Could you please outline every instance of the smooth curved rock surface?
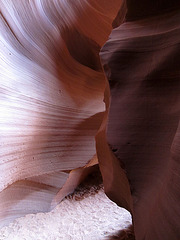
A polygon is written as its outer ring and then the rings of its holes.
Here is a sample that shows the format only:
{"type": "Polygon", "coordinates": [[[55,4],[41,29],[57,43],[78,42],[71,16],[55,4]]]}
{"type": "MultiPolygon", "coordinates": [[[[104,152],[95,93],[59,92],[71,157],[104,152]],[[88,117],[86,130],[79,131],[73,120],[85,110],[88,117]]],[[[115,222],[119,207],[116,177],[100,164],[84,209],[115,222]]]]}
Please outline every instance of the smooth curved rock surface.
{"type": "Polygon", "coordinates": [[[66,195],[73,190],[81,180],[90,170],[83,168],[97,163],[95,144],[95,135],[102,121],[105,107],[103,102],[105,82],[99,59],[99,50],[106,40],[111,30],[111,25],[122,2],[118,0],[111,2],[100,0],[80,0],[76,1],[50,0],[0,0],[0,7],[0,174],[0,216],[1,226],[24,214],[50,210],[54,206],[66,195]]]}
{"type": "MultiPolygon", "coordinates": [[[[180,240],[180,177],[180,128],[179,124],[180,114],[180,69],[179,65],[180,59],[180,14],[179,1],[164,1],[163,15],[160,8],[155,8],[151,13],[151,1],[143,1],[143,6],[136,4],[135,10],[135,1],[127,1],[127,13],[125,22],[113,30],[108,40],[101,50],[100,54],[103,66],[110,85],[110,93],[107,86],[106,97],[106,105],[107,107],[106,118],[97,136],[97,150],[106,190],[109,197],[122,206],[126,208],[132,213],[134,225],[136,240],[180,240]],[[106,122],[108,117],[107,139],[105,142],[106,128],[106,122]],[[108,95],[111,95],[110,104],[108,99],[108,95]],[[102,148],[106,145],[106,151],[102,148]],[[148,13],[145,18],[144,13],[148,13]]],[[[163,1],[157,1],[162,7],[163,1]]]]}
{"type": "Polygon", "coordinates": [[[15,218],[30,213],[50,210],[67,194],[72,191],[91,169],[88,167],[97,164],[96,149],[107,195],[119,205],[130,211],[133,217],[136,240],[180,240],[180,209],[179,205],[180,195],[179,137],[180,97],[180,70],[179,66],[180,56],[180,25],[179,1],[174,0],[170,1],[138,1],[72,0],[67,1],[59,0],[1,0],[0,5],[0,143],[0,226],[7,224],[15,218]],[[98,55],[112,28],[111,23],[115,28],[112,32],[108,41],[101,50],[102,65],[109,81],[105,81],[98,55]]]}

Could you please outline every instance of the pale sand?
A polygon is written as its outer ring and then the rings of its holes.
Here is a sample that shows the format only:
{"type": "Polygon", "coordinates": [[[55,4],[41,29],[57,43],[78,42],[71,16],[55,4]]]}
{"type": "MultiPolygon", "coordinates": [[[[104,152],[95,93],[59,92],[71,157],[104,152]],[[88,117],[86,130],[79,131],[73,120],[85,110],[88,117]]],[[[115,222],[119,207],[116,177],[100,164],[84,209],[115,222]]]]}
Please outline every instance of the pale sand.
{"type": "Polygon", "coordinates": [[[52,211],[48,213],[29,214],[24,217],[17,219],[12,223],[0,230],[0,240],[61,240],[59,239],[68,240],[102,240],[109,236],[113,236],[120,230],[128,227],[131,223],[131,215],[124,209],[119,207],[114,203],[108,199],[104,192],[102,184],[98,182],[98,185],[90,184],[89,185],[85,184],[80,186],[75,193],[67,197],[52,211]]]}

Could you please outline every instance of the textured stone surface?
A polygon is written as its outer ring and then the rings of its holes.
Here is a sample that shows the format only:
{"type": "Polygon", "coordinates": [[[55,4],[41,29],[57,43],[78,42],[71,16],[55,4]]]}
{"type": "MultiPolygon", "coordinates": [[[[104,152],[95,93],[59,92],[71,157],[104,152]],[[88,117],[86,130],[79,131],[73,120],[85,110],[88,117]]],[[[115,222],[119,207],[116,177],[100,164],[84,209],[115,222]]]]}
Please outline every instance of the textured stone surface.
{"type": "Polygon", "coordinates": [[[130,211],[133,217],[136,240],[180,240],[180,203],[180,168],[179,163],[180,133],[179,129],[180,105],[180,25],[179,1],[154,0],[134,1],[80,0],[76,1],[50,0],[0,0],[0,145],[0,220],[2,226],[24,214],[50,210],[68,193],[72,191],[89,171],[88,167],[96,164],[98,156],[106,193],[116,203],[130,211]],[[105,44],[113,26],[116,27],[105,44]],[[107,79],[105,79],[101,67],[102,63],[107,79]],[[101,48],[101,64],[98,55],[101,48]]]}
{"type": "MultiPolygon", "coordinates": [[[[104,180],[106,192],[114,201],[130,210],[133,216],[133,220],[135,229],[136,240],[180,240],[180,207],[179,203],[180,199],[180,167],[179,163],[180,135],[179,127],[180,107],[180,70],[179,66],[180,58],[180,17],[179,10],[167,12],[170,7],[179,6],[178,1],[172,1],[172,5],[164,0],[164,7],[162,15],[160,8],[152,9],[151,1],[147,1],[140,7],[137,3],[135,8],[135,1],[127,1],[127,5],[132,11],[127,12],[127,17],[124,23],[113,30],[108,40],[101,50],[100,54],[103,66],[110,85],[110,92],[106,91],[106,99],[111,95],[110,106],[107,101],[107,112],[109,111],[107,134],[107,141],[110,147],[105,143],[100,140],[105,138],[105,132],[106,122],[101,128],[97,137],[97,146],[101,168],[104,180]],[[148,12],[146,19],[143,13],[148,12]],[[106,151],[102,148],[106,145],[106,151]]],[[[162,6],[163,1],[156,1],[162,6]]]]}
{"type": "Polygon", "coordinates": [[[131,224],[131,217],[128,211],[119,207],[104,194],[102,180],[94,172],[93,175],[90,174],[87,180],[82,183],[74,193],[68,196],[50,212],[46,213],[29,214],[16,220],[7,226],[0,229],[0,240],[72,240],[108,240],[117,239],[117,236],[124,235],[130,235],[129,228],[128,226],[131,224]]]}
{"type": "Polygon", "coordinates": [[[122,2],[117,0],[112,3],[102,0],[97,1],[91,0],[74,1],[54,0],[0,0],[0,7],[0,192],[0,220],[2,225],[6,224],[15,218],[28,213],[50,210],[54,206],[68,193],[73,191],[82,178],[89,170],[83,168],[97,163],[95,143],[95,135],[101,123],[104,111],[103,94],[105,86],[104,76],[99,59],[99,50],[106,40],[111,30],[111,24],[122,2]]]}

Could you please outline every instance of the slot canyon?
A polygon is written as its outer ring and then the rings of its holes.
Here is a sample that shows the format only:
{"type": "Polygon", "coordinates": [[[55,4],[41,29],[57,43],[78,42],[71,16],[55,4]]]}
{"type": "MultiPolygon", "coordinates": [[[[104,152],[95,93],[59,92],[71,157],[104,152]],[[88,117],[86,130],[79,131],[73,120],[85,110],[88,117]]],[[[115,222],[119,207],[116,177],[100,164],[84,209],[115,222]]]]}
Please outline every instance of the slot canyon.
{"type": "MultiPolygon", "coordinates": [[[[87,179],[93,178],[95,172],[102,176],[103,189],[109,199],[129,212],[132,218],[132,228],[129,235],[116,237],[116,239],[151,240],[180,240],[180,71],[180,1],[176,0],[52,0],[0,0],[0,228],[7,226],[15,220],[28,214],[47,213],[51,211],[82,184],[87,179]]],[[[84,237],[78,239],[92,240],[84,237]]]]}

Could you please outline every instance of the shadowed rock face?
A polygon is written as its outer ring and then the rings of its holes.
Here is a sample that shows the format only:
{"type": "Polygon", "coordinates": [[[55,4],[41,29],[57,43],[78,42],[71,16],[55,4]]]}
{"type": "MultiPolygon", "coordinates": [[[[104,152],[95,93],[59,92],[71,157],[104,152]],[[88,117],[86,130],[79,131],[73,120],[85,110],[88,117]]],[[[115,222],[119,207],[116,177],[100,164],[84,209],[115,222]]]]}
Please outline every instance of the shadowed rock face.
{"type": "Polygon", "coordinates": [[[180,2],[177,0],[170,0],[172,1],[166,0],[139,0],[137,5],[137,1],[135,0],[127,0],[126,2],[128,10],[126,18],[129,21],[145,18],[155,15],[159,15],[166,12],[169,12],[176,9],[180,7],[180,2]]]}
{"type": "Polygon", "coordinates": [[[179,160],[180,140],[180,128],[179,124],[180,114],[180,70],[179,66],[180,58],[180,11],[168,11],[180,6],[178,1],[155,1],[158,6],[152,5],[154,1],[143,1],[141,6],[133,1],[127,1],[127,14],[125,23],[113,30],[108,40],[101,50],[100,56],[110,87],[110,92],[106,91],[106,97],[110,96],[110,106],[107,101],[108,124],[107,131],[107,141],[105,153],[103,151],[103,147],[100,140],[105,138],[105,122],[97,136],[97,146],[100,164],[104,180],[106,192],[110,198],[131,211],[133,218],[136,240],[180,240],[180,164],[179,160]],[[164,3],[162,10],[163,14],[161,14],[161,7],[164,3]],[[148,17],[144,18],[147,12],[148,17]],[[104,160],[106,155],[108,159],[104,160]],[[106,169],[110,169],[111,173],[106,169]]]}
{"type": "Polygon", "coordinates": [[[88,167],[97,163],[96,150],[98,156],[106,193],[114,201],[132,213],[136,240],[180,240],[180,187],[179,183],[180,177],[179,157],[180,153],[180,129],[179,125],[180,109],[180,36],[180,22],[179,1],[138,1],[102,0],[63,1],[45,0],[0,0],[0,6],[0,161],[0,216],[1,226],[7,224],[15,218],[30,213],[50,210],[66,195],[74,189],[89,171],[88,167]],[[107,79],[104,78],[98,55],[100,49],[110,34],[112,22],[115,28],[100,53],[102,63],[107,79]]]}

